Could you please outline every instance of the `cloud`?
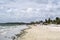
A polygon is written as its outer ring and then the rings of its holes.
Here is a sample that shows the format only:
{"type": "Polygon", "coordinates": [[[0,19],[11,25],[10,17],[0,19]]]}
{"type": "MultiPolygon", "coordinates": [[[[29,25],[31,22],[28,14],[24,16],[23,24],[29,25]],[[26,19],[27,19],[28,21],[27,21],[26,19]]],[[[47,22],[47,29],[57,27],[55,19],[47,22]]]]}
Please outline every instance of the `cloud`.
{"type": "Polygon", "coordinates": [[[45,18],[49,18],[49,17],[53,19],[54,18],[57,16],[60,17],[60,1],[58,0],[0,0],[0,22],[18,22],[22,21],[26,22],[29,21],[27,22],[39,20],[44,20],[45,18]]]}

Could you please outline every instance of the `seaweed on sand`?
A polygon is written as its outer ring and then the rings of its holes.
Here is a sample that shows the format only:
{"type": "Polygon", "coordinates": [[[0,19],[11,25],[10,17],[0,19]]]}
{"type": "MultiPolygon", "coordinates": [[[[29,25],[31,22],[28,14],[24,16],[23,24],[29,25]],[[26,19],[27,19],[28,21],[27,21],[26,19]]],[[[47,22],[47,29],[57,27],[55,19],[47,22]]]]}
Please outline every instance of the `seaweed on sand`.
{"type": "Polygon", "coordinates": [[[20,39],[21,38],[27,33],[29,33],[24,30],[31,29],[31,28],[32,27],[28,26],[29,28],[22,30],[20,31],[22,31],[20,35],[20,39]]]}
{"type": "MultiPolygon", "coordinates": [[[[31,29],[31,28],[28,24],[28,28],[21,30],[22,31],[18,34],[15,34],[16,37],[17,37],[18,40],[19,36],[21,38],[25,35],[27,34],[25,33],[29,33],[24,30],[31,29]]],[[[15,40],[16,38],[14,37],[13,36],[13,40],[15,40]]]]}

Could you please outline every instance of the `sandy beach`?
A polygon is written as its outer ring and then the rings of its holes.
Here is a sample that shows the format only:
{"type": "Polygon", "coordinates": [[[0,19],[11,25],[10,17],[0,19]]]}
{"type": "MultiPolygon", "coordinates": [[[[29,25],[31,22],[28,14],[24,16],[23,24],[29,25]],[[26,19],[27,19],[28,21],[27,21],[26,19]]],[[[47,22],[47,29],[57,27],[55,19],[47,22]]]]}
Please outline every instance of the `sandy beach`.
{"type": "Polygon", "coordinates": [[[60,40],[60,25],[42,25],[38,24],[40,25],[28,25],[32,28],[24,30],[26,32],[28,32],[23,36],[18,38],[18,40],[60,40]]]}

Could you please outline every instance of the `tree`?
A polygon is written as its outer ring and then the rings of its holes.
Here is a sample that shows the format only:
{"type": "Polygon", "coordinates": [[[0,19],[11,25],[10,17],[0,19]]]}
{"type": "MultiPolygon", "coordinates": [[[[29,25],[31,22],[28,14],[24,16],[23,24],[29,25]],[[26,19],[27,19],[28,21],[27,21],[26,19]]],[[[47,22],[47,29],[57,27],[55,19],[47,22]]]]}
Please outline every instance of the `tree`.
{"type": "Polygon", "coordinates": [[[44,24],[45,23],[51,24],[50,23],[56,24],[60,24],[60,18],[58,17],[57,17],[53,20],[52,21],[49,17],[49,19],[45,19],[45,20],[44,24]]]}
{"type": "Polygon", "coordinates": [[[51,24],[49,23],[51,23],[51,19],[49,18],[47,21],[47,23],[51,24]]]}
{"type": "Polygon", "coordinates": [[[52,20],[52,23],[55,24],[56,24],[56,20],[52,20]]]}
{"type": "Polygon", "coordinates": [[[59,17],[56,17],[56,21],[60,19],[59,17]]]}
{"type": "Polygon", "coordinates": [[[45,19],[45,23],[49,22],[47,21],[49,20],[45,19]]]}
{"type": "Polygon", "coordinates": [[[54,20],[56,20],[56,24],[60,24],[60,18],[59,17],[55,17],[57,18],[54,20]]]}

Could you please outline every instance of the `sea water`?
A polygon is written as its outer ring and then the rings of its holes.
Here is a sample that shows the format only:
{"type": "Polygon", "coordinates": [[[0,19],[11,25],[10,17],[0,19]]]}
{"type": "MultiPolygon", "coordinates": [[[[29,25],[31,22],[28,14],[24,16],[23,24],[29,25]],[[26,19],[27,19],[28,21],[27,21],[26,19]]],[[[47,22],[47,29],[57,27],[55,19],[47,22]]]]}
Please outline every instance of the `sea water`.
{"type": "Polygon", "coordinates": [[[14,34],[19,34],[21,31],[22,30],[29,27],[26,26],[28,25],[10,25],[6,26],[8,25],[2,26],[0,24],[0,40],[13,40],[12,37],[16,35],[14,34]]]}

